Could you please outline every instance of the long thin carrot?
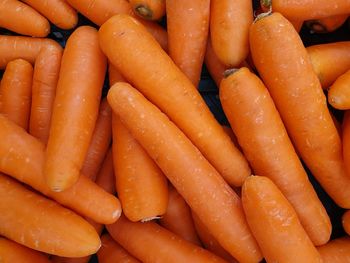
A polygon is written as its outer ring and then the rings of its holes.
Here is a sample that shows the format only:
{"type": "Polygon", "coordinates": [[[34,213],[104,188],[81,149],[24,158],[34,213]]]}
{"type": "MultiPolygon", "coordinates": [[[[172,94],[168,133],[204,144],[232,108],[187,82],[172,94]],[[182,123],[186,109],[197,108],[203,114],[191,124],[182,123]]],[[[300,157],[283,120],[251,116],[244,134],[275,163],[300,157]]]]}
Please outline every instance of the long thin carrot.
{"type": "Polygon", "coordinates": [[[107,98],[114,112],[119,115],[123,123],[161,169],[177,190],[183,197],[191,208],[198,216],[224,248],[240,261],[257,262],[261,259],[259,250],[246,224],[239,198],[223,179],[220,175],[176,125],[170,121],[166,115],[128,84],[120,82],[114,85],[109,91],[107,98]]]}
{"type": "Polygon", "coordinates": [[[34,67],[32,88],[31,107],[29,125],[29,133],[40,140],[46,145],[49,135],[51,118],[53,106],[61,63],[62,52],[62,48],[53,45],[51,46],[43,47],[36,59],[34,67]]]}
{"type": "Polygon", "coordinates": [[[41,15],[34,9],[18,0],[0,0],[0,27],[5,28],[12,31],[20,34],[25,35],[36,37],[45,37],[49,34],[50,30],[50,25],[47,19],[41,15]]]}
{"type": "Polygon", "coordinates": [[[190,1],[184,0],[166,0],[167,26],[169,55],[175,63],[181,70],[191,81],[195,87],[198,87],[208,38],[209,30],[210,4],[210,0],[194,0],[190,1]]]}
{"type": "Polygon", "coordinates": [[[135,13],[136,14],[144,19],[149,20],[159,20],[165,15],[166,9],[166,5],[165,0],[129,0],[130,3],[135,13]]]}
{"type": "Polygon", "coordinates": [[[248,223],[258,243],[267,262],[309,262],[322,262],[321,258],[315,247],[312,243],[302,226],[292,206],[272,181],[266,177],[262,176],[252,176],[247,178],[242,188],[242,202],[248,223]]]}
{"type": "Polygon", "coordinates": [[[343,227],[345,231],[349,236],[350,234],[350,210],[349,210],[345,212],[342,218],[342,221],[343,227]]]}
{"type": "Polygon", "coordinates": [[[344,24],[347,19],[349,15],[350,14],[341,14],[343,15],[339,15],[313,20],[309,20],[305,22],[306,26],[315,33],[328,33],[332,32],[336,30],[344,24]]]}
{"type": "Polygon", "coordinates": [[[72,188],[60,193],[54,192],[50,190],[46,183],[43,172],[43,168],[45,157],[45,145],[37,139],[27,133],[21,128],[0,114],[0,171],[5,173],[30,186],[48,196],[54,199],[63,205],[77,212],[82,215],[90,218],[97,222],[107,224],[112,223],[120,217],[121,209],[120,204],[117,198],[109,194],[85,177],[81,175],[77,182],[72,188]]]}
{"type": "Polygon", "coordinates": [[[169,116],[176,125],[184,132],[225,179],[231,185],[239,186],[250,173],[249,166],[241,153],[235,147],[211,113],[197,90],[145,29],[134,19],[125,15],[116,15],[103,25],[99,31],[100,46],[111,62],[127,80],[134,84],[143,94],[169,116]]]}
{"type": "Polygon", "coordinates": [[[44,170],[47,183],[52,190],[57,191],[62,191],[72,186],[78,179],[90,143],[98,113],[100,100],[106,69],[106,59],[99,47],[98,42],[97,32],[94,28],[87,26],[82,26],[73,32],[67,42],[63,55],[52,115],[50,133],[47,146],[46,160],[44,170]],[[89,81],[81,81],[81,76],[89,76],[89,81]]]}
{"type": "Polygon", "coordinates": [[[64,29],[71,29],[75,27],[78,21],[78,16],[76,11],[64,0],[52,0],[48,1],[34,0],[21,0],[25,3],[32,7],[39,12],[44,15],[47,19],[58,27],[64,29]]]}
{"type": "Polygon", "coordinates": [[[350,70],[346,71],[343,75],[339,76],[331,86],[329,89],[328,94],[328,101],[334,108],[342,110],[346,110],[350,109],[350,70]]]}
{"type": "Polygon", "coordinates": [[[345,189],[350,189],[350,177],[346,176],[343,161],[341,140],[327,107],[326,98],[322,90],[319,80],[314,72],[307,53],[298,34],[288,20],[278,13],[274,13],[255,22],[250,29],[250,35],[251,53],[256,67],[268,89],[274,101],[293,143],[300,155],[315,177],[336,203],[345,208],[350,207],[350,192],[345,189]]]}
{"type": "Polygon", "coordinates": [[[321,256],[324,263],[343,263],[350,262],[350,239],[347,235],[347,237],[338,238],[333,240],[326,244],[317,248],[321,256]]]}
{"type": "Polygon", "coordinates": [[[55,255],[76,257],[89,255],[94,253],[99,249],[100,245],[99,237],[93,227],[78,215],[54,202],[26,189],[25,187],[4,175],[0,175],[0,198],[2,201],[0,205],[1,211],[7,211],[0,214],[0,234],[21,244],[36,250],[55,255]]]}
{"type": "Polygon", "coordinates": [[[346,111],[343,119],[342,130],[343,155],[345,166],[347,173],[348,177],[350,174],[350,111],[346,111]]]}
{"type": "Polygon", "coordinates": [[[220,87],[220,99],[225,113],[249,163],[256,174],[270,178],[279,188],[293,206],[304,228],[315,245],[322,245],[328,242],[332,228],[331,223],[326,211],[313,188],[289,138],[275,105],[266,88],[260,79],[246,68],[241,68],[222,80],[220,87]]]}
{"type": "Polygon", "coordinates": [[[17,59],[8,63],[6,68],[2,79],[0,88],[2,95],[2,113],[17,124],[27,130],[28,128],[30,113],[32,88],[33,68],[30,63],[22,59],[17,59]]]}
{"type": "Polygon", "coordinates": [[[17,262],[26,263],[50,263],[50,261],[46,255],[37,251],[34,250],[26,247],[10,240],[2,237],[0,237],[0,262],[5,263],[17,262]]]}

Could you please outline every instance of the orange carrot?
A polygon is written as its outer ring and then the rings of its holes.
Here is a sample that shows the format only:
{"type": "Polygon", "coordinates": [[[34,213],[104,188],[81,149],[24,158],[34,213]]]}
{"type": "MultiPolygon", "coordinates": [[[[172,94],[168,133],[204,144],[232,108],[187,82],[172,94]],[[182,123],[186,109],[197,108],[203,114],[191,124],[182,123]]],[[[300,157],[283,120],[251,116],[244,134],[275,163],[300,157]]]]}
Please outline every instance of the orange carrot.
{"type": "Polygon", "coordinates": [[[50,188],[55,191],[62,191],[67,189],[73,185],[78,179],[90,143],[98,113],[99,104],[106,70],[106,60],[99,47],[98,43],[97,32],[94,28],[87,26],[82,26],[73,32],[67,42],[63,55],[52,116],[50,132],[47,146],[46,159],[44,170],[45,177],[50,188]],[[81,76],[89,76],[89,81],[81,81],[81,76]]]}
{"type": "Polygon", "coordinates": [[[344,237],[336,239],[335,239],[331,241],[325,245],[322,246],[317,248],[321,256],[324,263],[343,263],[350,262],[350,238],[348,237],[344,237]]]}
{"type": "Polygon", "coordinates": [[[56,90],[61,62],[62,52],[62,48],[55,46],[48,46],[43,48],[37,57],[34,67],[32,90],[31,108],[29,126],[29,133],[40,140],[46,145],[49,135],[50,125],[53,106],[56,90]]]}
{"type": "Polygon", "coordinates": [[[113,115],[112,129],[113,131],[113,160],[115,169],[116,181],[116,189],[121,202],[124,215],[130,220],[134,222],[139,221],[148,221],[158,217],[166,212],[168,200],[168,188],[166,178],[153,160],[148,155],[138,142],[134,138],[121,122],[118,116],[113,115]]]}
{"type": "Polygon", "coordinates": [[[268,91],[260,79],[246,68],[241,68],[222,80],[220,87],[220,99],[225,113],[249,163],[256,174],[270,178],[279,188],[295,209],[300,220],[308,235],[315,245],[322,245],[328,242],[330,237],[332,228],[331,223],[326,211],[313,188],[288,136],[282,121],[271,97],[268,91]]]}
{"type": "Polygon", "coordinates": [[[347,234],[350,235],[350,210],[349,210],[345,212],[342,218],[342,221],[343,227],[347,234]]]}
{"type": "Polygon", "coordinates": [[[213,48],[220,61],[227,66],[235,67],[242,63],[249,53],[249,46],[248,37],[249,27],[253,21],[252,1],[240,0],[241,1],[227,0],[212,0],[210,8],[211,13],[210,16],[210,31],[213,48]]]}
{"type": "Polygon", "coordinates": [[[84,216],[91,218],[97,222],[107,224],[113,223],[120,215],[121,211],[120,204],[117,198],[109,194],[85,177],[81,176],[77,182],[72,188],[60,193],[54,192],[50,190],[46,183],[43,172],[43,168],[45,156],[45,148],[44,144],[34,137],[25,132],[24,130],[0,114],[0,171],[5,173],[30,186],[48,196],[54,199],[63,205],[75,211],[84,216]]]}
{"type": "Polygon", "coordinates": [[[166,0],[167,25],[168,37],[168,43],[169,55],[175,63],[181,70],[191,81],[195,87],[198,87],[208,38],[209,28],[210,0],[194,0],[190,1],[184,0],[166,0]]]}
{"type": "Polygon", "coordinates": [[[250,173],[250,169],[244,157],[235,147],[211,113],[197,90],[181,71],[177,67],[146,30],[134,19],[125,15],[116,15],[107,22],[100,28],[99,37],[101,47],[111,62],[127,80],[134,84],[143,94],[169,116],[176,125],[185,133],[230,185],[241,185],[243,181],[250,173]]]}
{"type": "Polygon", "coordinates": [[[346,177],[342,155],[342,147],[340,138],[327,107],[326,98],[322,90],[319,80],[314,72],[307,53],[298,34],[288,20],[278,13],[273,14],[262,18],[253,24],[250,31],[250,40],[252,57],[260,75],[269,90],[293,143],[300,155],[315,177],[327,192],[338,205],[345,208],[350,207],[350,191],[345,190],[350,188],[350,177],[346,177]]]}
{"type": "Polygon", "coordinates": [[[47,256],[37,251],[28,248],[17,243],[2,237],[0,237],[0,262],[7,263],[15,262],[28,263],[50,263],[50,261],[47,256]]]}
{"type": "Polygon", "coordinates": [[[109,62],[108,65],[108,70],[110,86],[111,86],[117,82],[128,82],[125,79],[117,69],[109,62]]]}
{"type": "Polygon", "coordinates": [[[130,3],[135,13],[136,14],[144,19],[151,20],[159,20],[165,15],[166,7],[165,0],[129,0],[130,3]]]}
{"type": "Polygon", "coordinates": [[[116,242],[112,239],[110,235],[106,234],[104,234],[101,238],[102,245],[100,250],[99,250],[97,254],[99,262],[100,263],[112,263],[116,262],[123,263],[136,263],[141,262],[135,258],[131,255],[122,247],[116,242]]]}
{"type": "Polygon", "coordinates": [[[347,172],[347,176],[350,176],[350,111],[346,111],[344,117],[343,122],[342,133],[343,151],[343,155],[345,166],[347,172]]]}
{"type": "Polygon", "coordinates": [[[328,101],[333,107],[337,109],[344,110],[350,109],[350,70],[349,70],[342,75],[338,77],[329,89],[328,96],[328,101]]]}
{"type": "Polygon", "coordinates": [[[7,66],[2,79],[0,88],[2,95],[2,113],[17,124],[27,130],[28,128],[30,112],[31,102],[32,84],[33,72],[33,68],[30,63],[22,59],[17,59],[10,62],[7,66]]]}
{"type": "Polygon", "coordinates": [[[173,185],[186,201],[191,208],[200,218],[223,247],[240,261],[258,262],[261,258],[259,250],[246,224],[239,198],[210,163],[204,157],[199,151],[173,122],[155,106],[151,103],[136,90],[126,83],[118,82],[109,91],[107,98],[114,112],[119,115],[123,123],[135,138],[143,147],[162,170],[173,185]]]}
{"type": "Polygon", "coordinates": [[[190,209],[181,195],[170,185],[169,188],[169,197],[168,206],[165,214],[161,217],[159,221],[162,226],[167,229],[173,233],[190,242],[201,247],[201,243],[197,235],[194,225],[190,209]]]}
{"type": "Polygon", "coordinates": [[[242,188],[242,202],[248,223],[258,243],[267,262],[318,262],[322,262],[321,258],[315,247],[312,243],[299,221],[296,213],[288,201],[272,181],[266,177],[262,176],[252,176],[247,178],[242,188]]]}
{"type": "Polygon", "coordinates": [[[153,222],[142,223],[140,222],[131,222],[123,216],[115,223],[106,226],[109,233],[112,237],[115,240],[131,254],[141,261],[146,263],[157,262],[165,262],[169,263],[188,262],[195,263],[216,262],[224,263],[225,261],[210,252],[187,241],[186,241],[162,227],[153,222]]]}
{"type": "Polygon", "coordinates": [[[6,237],[30,248],[55,255],[76,257],[89,255],[94,253],[99,249],[100,245],[99,237],[93,227],[80,217],[71,211],[61,206],[55,202],[45,198],[25,188],[25,187],[4,175],[0,175],[0,198],[2,201],[0,205],[1,211],[6,211],[6,213],[1,213],[0,218],[0,234],[6,237]]]}
{"type": "Polygon", "coordinates": [[[50,25],[47,19],[41,15],[35,10],[29,6],[17,0],[0,0],[0,27],[5,28],[12,31],[20,34],[25,35],[36,37],[45,37],[49,34],[50,30],[50,25]]]}
{"type": "Polygon", "coordinates": [[[110,108],[106,99],[103,99],[100,105],[99,113],[92,136],[92,138],[87,152],[86,157],[81,170],[81,173],[94,181],[100,169],[105,156],[107,152],[111,142],[112,132],[111,126],[112,116],[111,108],[110,108]]]}
{"type": "Polygon", "coordinates": [[[78,16],[76,11],[64,0],[52,0],[48,1],[34,0],[21,0],[35,9],[46,17],[50,21],[58,27],[64,29],[71,29],[75,27],[78,21],[78,16]]]}
{"type": "Polygon", "coordinates": [[[305,22],[306,26],[311,30],[316,33],[328,33],[332,32],[336,30],[344,24],[348,17],[348,14],[341,14],[343,15],[338,15],[329,17],[321,18],[323,19],[309,20],[305,22]]]}

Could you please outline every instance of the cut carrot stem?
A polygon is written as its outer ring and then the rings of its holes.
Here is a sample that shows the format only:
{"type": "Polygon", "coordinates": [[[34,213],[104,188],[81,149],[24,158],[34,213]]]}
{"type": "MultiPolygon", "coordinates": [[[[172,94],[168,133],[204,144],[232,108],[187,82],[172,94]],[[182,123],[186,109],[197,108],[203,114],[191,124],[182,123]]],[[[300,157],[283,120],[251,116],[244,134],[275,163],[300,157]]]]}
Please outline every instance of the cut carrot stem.
{"type": "Polygon", "coordinates": [[[29,120],[31,104],[32,83],[33,73],[33,68],[30,63],[22,59],[17,59],[8,63],[6,68],[2,79],[0,88],[2,96],[2,113],[14,122],[26,130],[28,129],[29,120]]]}
{"type": "Polygon", "coordinates": [[[288,133],[295,147],[303,160],[324,189],[338,205],[344,208],[350,208],[350,185],[350,176],[346,176],[342,154],[342,147],[341,140],[327,107],[326,98],[322,90],[319,80],[314,72],[307,53],[298,34],[288,20],[278,13],[274,13],[259,20],[252,25],[250,35],[251,52],[256,67],[271,95],[285,125],[288,133]]]}
{"type": "Polygon", "coordinates": [[[347,237],[343,237],[341,238],[335,239],[324,245],[317,248],[321,256],[324,263],[343,263],[350,262],[350,239],[347,235],[347,237]]]}
{"type": "Polygon", "coordinates": [[[347,19],[349,15],[347,14],[343,14],[345,15],[338,15],[324,18],[315,20],[310,20],[306,21],[306,26],[315,33],[328,33],[332,32],[336,30],[344,24],[347,19]]]}
{"type": "Polygon", "coordinates": [[[165,0],[129,0],[130,3],[135,13],[136,14],[142,18],[148,20],[159,20],[164,16],[166,11],[166,7],[165,0]]]}
{"type": "Polygon", "coordinates": [[[250,175],[250,169],[244,157],[230,140],[212,114],[197,90],[181,71],[177,67],[146,30],[134,19],[125,15],[116,15],[103,25],[99,31],[100,46],[111,62],[127,80],[134,84],[143,94],[169,116],[172,120],[190,139],[230,185],[240,186],[246,177],[250,175]],[[134,52],[137,48],[138,52],[134,52]]]}
{"type": "Polygon", "coordinates": [[[343,120],[342,129],[343,155],[345,166],[348,178],[350,175],[350,111],[346,111],[343,120]]]}
{"type": "Polygon", "coordinates": [[[320,255],[300,223],[297,215],[292,206],[273,182],[265,176],[250,176],[245,182],[242,188],[242,202],[248,223],[258,243],[267,262],[315,262],[319,263],[322,262],[320,255]]]}
{"type": "Polygon", "coordinates": [[[350,70],[338,77],[329,89],[328,94],[328,102],[335,108],[341,110],[346,110],[350,109],[350,70]]]}

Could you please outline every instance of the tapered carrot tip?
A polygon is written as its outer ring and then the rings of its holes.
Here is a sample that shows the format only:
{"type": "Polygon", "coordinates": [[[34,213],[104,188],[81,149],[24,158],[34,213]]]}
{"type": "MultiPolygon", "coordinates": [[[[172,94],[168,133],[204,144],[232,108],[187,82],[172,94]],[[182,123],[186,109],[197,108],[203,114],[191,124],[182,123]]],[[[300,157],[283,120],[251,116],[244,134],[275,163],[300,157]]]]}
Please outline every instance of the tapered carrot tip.
{"type": "Polygon", "coordinates": [[[58,170],[57,166],[50,165],[50,163],[48,163],[45,170],[46,174],[50,174],[52,176],[46,176],[47,181],[47,184],[52,191],[56,192],[60,192],[66,190],[75,184],[79,178],[80,174],[80,172],[77,168],[67,164],[62,166],[58,170]],[[74,176],[70,176],[68,177],[66,176],[69,172],[71,175],[73,170],[74,172],[74,176]]]}

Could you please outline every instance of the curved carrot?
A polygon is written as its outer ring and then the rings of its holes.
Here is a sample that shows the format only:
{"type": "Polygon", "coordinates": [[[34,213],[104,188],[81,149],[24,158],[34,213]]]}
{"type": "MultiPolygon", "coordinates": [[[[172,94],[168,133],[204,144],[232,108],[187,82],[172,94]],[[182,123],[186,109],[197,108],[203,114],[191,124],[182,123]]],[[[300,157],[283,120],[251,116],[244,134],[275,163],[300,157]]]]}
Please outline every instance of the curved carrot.
{"type": "Polygon", "coordinates": [[[237,1],[231,0],[211,0],[210,28],[211,40],[215,53],[223,64],[231,67],[235,67],[242,63],[249,53],[249,46],[248,37],[249,27],[253,21],[253,10],[251,1],[241,0],[237,1]]]}
{"type": "Polygon", "coordinates": [[[135,13],[136,14],[144,19],[151,20],[160,20],[165,14],[166,10],[165,5],[166,7],[165,0],[129,0],[130,3],[135,13]]]}
{"type": "Polygon", "coordinates": [[[33,78],[32,91],[31,106],[29,126],[29,133],[40,140],[46,145],[49,135],[51,118],[53,106],[61,63],[62,52],[62,48],[54,46],[47,46],[42,49],[36,59],[34,67],[33,78]]]}
{"type": "Polygon", "coordinates": [[[50,25],[47,19],[41,15],[35,10],[29,6],[17,0],[0,0],[0,27],[5,28],[12,31],[20,34],[25,35],[36,37],[45,37],[49,34],[50,30],[50,25]]]}
{"type": "Polygon", "coordinates": [[[195,87],[198,87],[207,43],[208,39],[209,29],[210,0],[194,0],[190,1],[186,0],[166,0],[167,25],[168,37],[168,43],[169,55],[174,62],[191,81],[195,87]]]}
{"type": "Polygon", "coordinates": [[[260,79],[246,68],[242,68],[223,79],[220,86],[220,99],[225,113],[249,163],[256,174],[270,178],[279,188],[295,209],[298,216],[304,228],[315,245],[322,245],[328,242],[330,237],[332,228],[331,223],[326,211],[313,188],[288,136],[287,132],[271,97],[268,91],[260,79]]]}
{"type": "Polygon", "coordinates": [[[332,32],[336,30],[344,24],[347,19],[349,15],[347,14],[343,14],[345,15],[338,15],[315,20],[310,20],[305,22],[306,26],[311,30],[316,33],[328,33],[332,32]]]}
{"type": "Polygon", "coordinates": [[[324,245],[317,248],[321,256],[324,263],[343,263],[350,262],[350,238],[348,237],[344,237],[336,239],[335,239],[324,245]]]}
{"type": "Polygon", "coordinates": [[[184,239],[196,245],[201,246],[201,243],[197,235],[194,225],[190,209],[183,198],[176,190],[176,189],[169,185],[169,197],[168,206],[165,214],[160,218],[159,223],[165,228],[184,239]]]}
{"type": "Polygon", "coordinates": [[[127,80],[134,84],[141,92],[171,118],[174,123],[187,135],[209,161],[214,166],[230,185],[241,185],[243,181],[250,173],[249,166],[243,156],[235,147],[211,113],[197,90],[181,71],[177,67],[146,30],[134,19],[125,15],[116,15],[103,25],[99,31],[100,46],[111,62],[127,80]],[[134,52],[137,48],[138,52],[134,52]]]}
{"type": "Polygon", "coordinates": [[[106,60],[99,47],[97,35],[97,31],[93,28],[88,26],[82,26],[73,32],[67,42],[63,55],[52,115],[50,133],[47,146],[46,159],[44,171],[47,183],[52,190],[57,191],[62,191],[72,186],[78,179],[84,162],[92,135],[97,117],[100,100],[106,69],[106,60]],[[89,76],[89,81],[81,82],[81,76],[89,76]]]}
{"type": "Polygon", "coordinates": [[[64,29],[71,29],[75,27],[78,21],[78,16],[76,11],[64,0],[52,0],[48,1],[34,0],[21,0],[35,9],[46,17],[47,19],[58,27],[64,29]]]}
{"type": "Polygon", "coordinates": [[[30,186],[44,194],[54,199],[63,205],[77,212],[82,215],[90,218],[97,222],[105,224],[113,223],[120,216],[121,210],[120,204],[117,198],[112,195],[107,193],[102,189],[85,177],[81,176],[75,185],[65,191],[60,193],[51,191],[46,183],[43,172],[43,168],[45,157],[45,148],[44,144],[34,137],[25,132],[24,130],[0,114],[0,171],[5,173],[30,186]]]}
{"type": "Polygon", "coordinates": [[[161,169],[177,190],[183,197],[191,208],[200,218],[224,248],[240,261],[258,262],[261,258],[259,250],[246,224],[239,198],[223,179],[220,175],[176,125],[170,121],[166,115],[128,84],[119,82],[114,85],[109,91],[107,98],[114,112],[119,115],[123,123],[161,169]]]}
{"type": "Polygon", "coordinates": [[[33,68],[30,63],[22,59],[17,59],[7,64],[1,83],[1,88],[0,86],[2,97],[2,113],[14,122],[26,130],[28,129],[29,120],[31,103],[32,85],[33,72],[33,68]]]}
{"type": "Polygon", "coordinates": [[[350,210],[349,210],[345,212],[342,218],[342,221],[343,227],[345,231],[349,236],[350,234],[350,210]]]}
{"type": "Polygon", "coordinates": [[[337,109],[344,110],[350,109],[350,70],[349,70],[342,75],[338,77],[329,89],[328,94],[328,101],[333,107],[337,109]]]}
{"type": "Polygon", "coordinates": [[[3,175],[0,175],[0,198],[2,201],[0,205],[1,211],[7,211],[0,214],[0,234],[6,237],[30,248],[55,255],[76,257],[89,255],[94,253],[99,249],[100,245],[99,237],[93,227],[80,217],[71,211],[59,205],[55,202],[45,198],[27,189],[22,185],[3,175]]]}
{"type": "Polygon", "coordinates": [[[278,13],[273,14],[262,18],[253,24],[250,30],[251,53],[256,67],[268,89],[274,101],[293,143],[300,155],[315,177],[325,190],[338,205],[345,208],[350,206],[350,191],[345,190],[350,188],[350,177],[346,176],[342,156],[342,147],[340,138],[327,107],[326,98],[310,62],[308,55],[298,34],[288,20],[278,13]]]}
{"type": "Polygon", "coordinates": [[[342,130],[343,155],[345,166],[347,172],[347,176],[349,176],[350,174],[350,111],[346,111],[343,119],[342,130]]]}
{"type": "Polygon", "coordinates": [[[242,188],[242,202],[248,223],[258,243],[267,262],[318,262],[322,262],[321,258],[315,247],[312,243],[299,221],[296,213],[288,201],[273,182],[265,176],[252,176],[247,178],[242,188]]]}

